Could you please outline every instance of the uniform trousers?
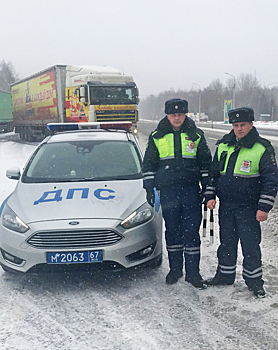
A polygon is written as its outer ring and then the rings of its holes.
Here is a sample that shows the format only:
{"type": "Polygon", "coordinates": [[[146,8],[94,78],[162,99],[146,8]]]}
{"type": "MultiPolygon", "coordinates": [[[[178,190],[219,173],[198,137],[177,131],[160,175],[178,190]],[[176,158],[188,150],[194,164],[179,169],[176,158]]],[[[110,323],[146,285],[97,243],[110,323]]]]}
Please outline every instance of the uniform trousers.
{"type": "Polygon", "coordinates": [[[160,196],[162,211],[166,229],[165,234],[166,245],[168,253],[169,263],[170,269],[177,270],[183,270],[183,263],[185,266],[186,275],[195,275],[199,273],[200,253],[200,241],[199,230],[202,218],[201,203],[201,199],[199,193],[199,185],[193,185],[189,187],[174,187],[164,188],[160,190],[160,196]]]}
{"type": "Polygon", "coordinates": [[[236,275],[236,267],[238,248],[238,243],[240,240],[243,257],[243,269],[242,273],[246,284],[250,287],[255,284],[263,285],[262,274],[261,249],[260,250],[261,232],[260,224],[256,219],[257,205],[252,206],[231,204],[221,201],[219,209],[220,243],[217,253],[218,259],[218,272],[227,283],[233,283],[236,275]]]}

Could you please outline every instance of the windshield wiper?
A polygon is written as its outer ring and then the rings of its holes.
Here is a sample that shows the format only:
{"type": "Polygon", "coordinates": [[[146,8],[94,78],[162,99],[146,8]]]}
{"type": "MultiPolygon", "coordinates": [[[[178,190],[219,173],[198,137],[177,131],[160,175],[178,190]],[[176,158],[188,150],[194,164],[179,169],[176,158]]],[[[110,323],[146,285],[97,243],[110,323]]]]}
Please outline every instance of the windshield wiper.
{"type": "Polygon", "coordinates": [[[110,176],[104,177],[106,176],[100,177],[91,177],[79,179],[74,180],[77,181],[107,181],[120,180],[124,180],[137,179],[142,177],[142,174],[140,173],[136,174],[124,175],[114,176],[110,176]]]}
{"type": "Polygon", "coordinates": [[[142,174],[138,172],[138,174],[125,175],[113,176],[109,176],[105,177],[105,176],[100,177],[96,177],[76,178],[40,178],[24,177],[21,182],[28,183],[56,183],[71,182],[102,181],[110,181],[125,180],[129,180],[142,178],[142,174]]]}

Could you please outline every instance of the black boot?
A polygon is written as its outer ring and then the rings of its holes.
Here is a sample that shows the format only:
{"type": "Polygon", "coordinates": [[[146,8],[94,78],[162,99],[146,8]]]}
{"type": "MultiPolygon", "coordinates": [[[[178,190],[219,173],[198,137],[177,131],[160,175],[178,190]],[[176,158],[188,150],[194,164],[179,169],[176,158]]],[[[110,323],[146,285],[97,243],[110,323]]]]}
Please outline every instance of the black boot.
{"type": "Polygon", "coordinates": [[[195,275],[188,275],[185,277],[185,281],[189,282],[191,284],[196,288],[201,289],[206,289],[206,287],[207,287],[205,282],[202,278],[200,274],[199,273],[195,275]]]}
{"type": "Polygon", "coordinates": [[[220,286],[227,285],[232,285],[234,282],[229,281],[228,283],[226,280],[225,281],[221,274],[217,273],[216,274],[213,278],[212,278],[205,281],[206,285],[209,286],[218,286],[216,285],[220,286]]]}
{"type": "Polygon", "coordinates": [[[171,269],[167,275],[166,278],[166,284],[174,284],[178,282],[179,278],[180,278],[184,275],[183,274],[182,270],[175,270],[171,269]]]}
{"type": "Polygon", "coordinates": [[[265,291],[262,285],[258,284],[253,284],[255,285],[249,286],[249,290],[252,291],[253,291],[253,293],[256,297],[260,298],[264,298],[266,293],[265,292],[265,291]]]}

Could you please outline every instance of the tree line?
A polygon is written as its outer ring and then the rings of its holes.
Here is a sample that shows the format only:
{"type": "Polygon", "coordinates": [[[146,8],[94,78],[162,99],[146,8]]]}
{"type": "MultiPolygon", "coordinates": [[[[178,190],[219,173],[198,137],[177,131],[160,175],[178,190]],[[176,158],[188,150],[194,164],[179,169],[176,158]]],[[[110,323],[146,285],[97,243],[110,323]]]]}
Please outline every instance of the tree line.
{"type": "Polygon", "coordinates": [[[177,90],[172,89],[162,92],[157,95],[150,95],[140,101],[139,107],[140,119],[159,120],[164,116],[164,105],[165,101],[171,98],[178,97],[187,100],[189,105],[189,112],[196,113],[200,112],[208,115],[210,121],[223,121],[224,117],[224,100],[231,100],[235,97],[235,107],[252,107],[255,112],[255,120],[269,120],[278,121],[278,87],[262,86],[259,82],[256,77],[251,74],[246,74],[242,73],[237,79],[228,79],[225,85],[218,79],[214,80],[205,89],[177,90]]]}
{"type": "Polygon", "coordinates": [[[10,92],[11,90],[10,85],[19,79],[19,75],[17,74],[13,65],[10,61],[8,62],[7,62],[4,60],[3,59],[0,63],[0,89],[1,91],[10,92]]]}

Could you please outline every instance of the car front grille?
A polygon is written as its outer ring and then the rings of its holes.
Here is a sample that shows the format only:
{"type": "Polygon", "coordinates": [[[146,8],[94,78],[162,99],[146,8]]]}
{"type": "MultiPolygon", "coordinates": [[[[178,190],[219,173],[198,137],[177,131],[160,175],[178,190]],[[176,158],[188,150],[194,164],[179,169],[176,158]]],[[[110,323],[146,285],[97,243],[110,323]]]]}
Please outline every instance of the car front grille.
{"type": "Polygon", "coordinates": [[[111,230],[77,230],[73,231],[43,231],[37,232],[27,240],[27,243],[36,248],[86,248],[112,245],[117,243],[124,238],[119,234],[111,230]]]}

